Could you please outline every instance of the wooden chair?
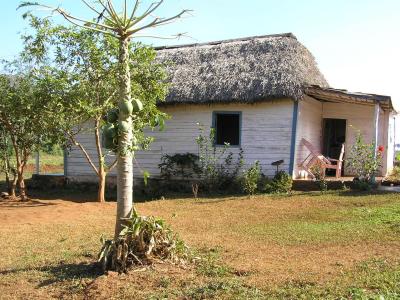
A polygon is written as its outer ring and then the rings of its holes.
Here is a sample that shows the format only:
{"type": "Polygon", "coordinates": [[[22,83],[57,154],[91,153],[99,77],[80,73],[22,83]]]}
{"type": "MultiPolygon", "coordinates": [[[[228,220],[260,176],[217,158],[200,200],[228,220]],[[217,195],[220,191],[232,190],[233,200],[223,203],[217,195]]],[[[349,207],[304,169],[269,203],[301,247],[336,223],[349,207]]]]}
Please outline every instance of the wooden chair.
{"type": "Polygon", "coordinates": [[[341,173],[342,169],[344,152],[345,145],[342,144],[341,152],[339,158],[340,159],[336,159],[328,158],[321,154],[310,142],[303,138],[302,137],[301,144],[305,146],[310,153],[300,164],[299,166],[305,170],[308,174],[315,178],[315,176],[311,170],[314,165],[319,164],[323,169],[325,174],[325,169],[336,169],[336,178],[341,177],[341,173]]]}

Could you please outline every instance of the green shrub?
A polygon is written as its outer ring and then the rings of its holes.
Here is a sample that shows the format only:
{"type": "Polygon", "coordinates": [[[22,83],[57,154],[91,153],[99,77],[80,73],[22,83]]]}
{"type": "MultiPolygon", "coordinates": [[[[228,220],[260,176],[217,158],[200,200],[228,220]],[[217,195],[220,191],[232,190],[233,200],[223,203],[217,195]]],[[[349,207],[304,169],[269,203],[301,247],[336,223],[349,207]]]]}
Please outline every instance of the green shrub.
{"type": "Polygon", "coordinates": [[[356,177],[353,181],[353,186],[352,184],[353,189],[361,191],[370,191],[377,186],[376,185],[376,184],[364,180],[360,180],[357,178],[356,177]]]}
{"type": "Polygon", "coordinates": [[[159,165],[160,170],[161,174],[161,178],[168,180],[175,179],[188,179],[199,176],[200,170],[198,163],[199,163],[199,158],[197,155],[190,153],[177,153],[173,155],[164,154],[161,159],[161,163],[159,165]]]}
{"type": "Polygon", "coordinates": [[[325,170],[323,166],[320,163],[316,163],[315,165],[311,167],[311,171],[315,177],[316,182],[321,192],[321,193],[325,193],[328,189],[328,184],[325,177],[325,170]]]}
{"type": "Polygon", "coordinates": [[[387,178],[388,180],[396,182],[400,182],[400,168],[399,166],[395,166],[397,167],[394,167],[390,174],[387,178]]]}
{"type": "MultiPolygon", "coordinates": [[[[381,165],[384,148],[383,146],[377,147],[375,143],[365,143],[362,136],[360,132],[358,132],[355,143],[352,147],[349,155],[347,159],[347,164],[348,166],[356,176],[357,180],[365,182],[371,185],[370,188],[374,187],[375,181],[375,177],[381,165]]],[[[364,184],[355,183],[357,184],[355,185],[364,186],[364,184]]]]}
{"type": "Polygon", "coordinates": [[[292,177],[287,173],[283,171],[279,171],[274,177],[272,180],[267,178],[264,179],[263,188],[263,192],[268,193],[288,193],[292,190],[293,181],[292,177]]]}
{"type": "Polygon", "coordinates": [[[242,188],[245,193],[249,195],[253,195],[258,190],[258,186],[261,178],[261,169],[259,163],[259,161],[255,161],[255,162],[248,170],[244,171],[244,173],[242,179],[242,188]]]}
{"type": "Polygon", "coordinates": [[[199,171],[200,183],[199,181],[200,190],[210,192],[219,192],[236,191],[238,185],[237,184],[239,173],[243,165],[243,151],[242,148],[236,156],[231,152],[227,152],[229,148],[229,143],[221,147],[216,147],[215,142],[215,129],[211,128],[210,133],[207,135],[203,126],[199,124],[199,136],[195,139],[198,146],[199,156],[199,171]]]}

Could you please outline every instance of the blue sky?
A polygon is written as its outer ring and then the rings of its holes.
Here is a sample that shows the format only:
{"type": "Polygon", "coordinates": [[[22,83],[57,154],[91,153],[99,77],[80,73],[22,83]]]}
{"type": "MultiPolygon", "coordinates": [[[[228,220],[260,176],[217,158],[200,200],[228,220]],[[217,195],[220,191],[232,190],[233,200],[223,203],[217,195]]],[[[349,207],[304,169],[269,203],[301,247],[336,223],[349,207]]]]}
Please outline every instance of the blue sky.
{"type": "MultiPolygon", "coordinates": [[[[169,34],[187,32],[192,38],[171,41],[159,40],[145,40],[153,45],[176,44],[191,42],[201,42],[231,38],[287,32],[292,32],[315,56],[320,68],[332,87],[358,91],[390,95],[400,111],[400,0],[252,0],[166,0],[160,15],[170,15],[184,8],[193,10],[193,16],[164,28],[160,28],[159,34],[169,34]]],[[[0,20],[2,43],[0,50],[0,58],[10,58],[20,50],[21,46],[18,34],[28,26],[21,17],[22,11],[15,11],[20,0],[9,0],[1,2],[0,20]]],[[[42,0],[42,2],[54,5],[60,4],[76,15],[87,17],[92,16],[90,12],[82,7],[79,0],[42,0]]],[[[143,0],[144,5],[153,1],[143,0]]],[[[45,11],[37,14],[46,15],[45,11]]],[[[120,0],[113,0],[118,4],[120,0]]]]}

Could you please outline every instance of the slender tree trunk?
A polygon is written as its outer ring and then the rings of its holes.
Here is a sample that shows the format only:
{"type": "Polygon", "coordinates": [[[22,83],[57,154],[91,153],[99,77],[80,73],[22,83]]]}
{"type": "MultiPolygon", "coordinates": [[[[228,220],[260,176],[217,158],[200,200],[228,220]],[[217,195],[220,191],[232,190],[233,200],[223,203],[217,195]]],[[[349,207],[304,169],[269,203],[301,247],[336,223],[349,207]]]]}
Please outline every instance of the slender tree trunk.
{"type": "Polygon", "coordinates": [[[5,182],[6,180],[7,192],[10,196],[11,194],[11,190],[10,173],[10,168],[8,156],[6,154],[4,162],[4,164],[5,182]]]}
{"type": "Polygon", "coordinates": [[[21,161],[17,161],[17,182],[19,190],[19,194],[22,201],[25,201],[27,198],[26,193],[26,189],[24,180],[23,176],[24,170],[23,162],[22,164],[21,161]]]}
{"type": "MultiPolygon", "coordinates": [[[[119,115],[119,123],[126,122],[128,128],[127,132],[119,132],[118,148],[117,181],[117,211],[115,231],[115,237],[119,237],[118,236],[123,227],[124,221],[120,218],[129,218],[133,205],[133,156],[130,150],[132,138],[132,120],[131,116],[127,116],[120,112],[119,115]]],[[[127,102],[131,102],[131,83],[129,61],[129,38],[120,39],[120,55],[119,60],[120,68],[120,104],[127,102]]]]}
{"type": "Polygon", "coordinates": [[[15,184],[13,181],[13,186],[12,186],[14,197],[15,195],[15,188],[18,184],[19,192],[22,202],[26,200],[26,192],[24,180],[23,176],[24,166],[24,161],[26,160],[26,156],[25,155],[23,156],[17,144],[17,142],[14,136],[11,136],[12,144],[14,149],[16,162],[16,180],[15,184]]]}
{"type": "Polygon", "coordinates": [[[13,179],[11,183],[9,194],[12,197],[16,197],[17,178],[17,173],[15,169],[12,170],[13,174],[13,179]]]}
{"type": "Polygon", "coordinates": [[[106,172],[101,172],[103,171],[99,170],[98,180],[98,202],[104,203],[105,201],[105,196],[106,178],[106,172]]]}
{"type": "Polygon", "coordinates": [[[103,155],[101,146],[100,133],[100,118],[96,118],[95,121],[95,140],[98,158],[98,168],[97,172],[98,178],[98,202],[104,203],[105,201],[105,195],[106,177],[107,173],[105,170],[105,163],[103,155]]]}

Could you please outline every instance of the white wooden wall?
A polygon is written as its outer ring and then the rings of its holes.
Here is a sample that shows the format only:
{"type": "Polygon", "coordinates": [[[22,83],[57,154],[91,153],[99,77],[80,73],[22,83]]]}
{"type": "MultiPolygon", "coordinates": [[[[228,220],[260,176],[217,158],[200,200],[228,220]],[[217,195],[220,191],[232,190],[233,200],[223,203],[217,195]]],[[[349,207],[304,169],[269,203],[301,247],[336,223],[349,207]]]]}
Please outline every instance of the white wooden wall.
{"type": "MultiPolygon", "coordinates": [[[[172,117],[166,123],[165,131],[155,131],[147,133],[155,138],[148,151],[140,151],[136,153],[136,159],[138,163],[134,168],[135,177],[142,178],[141,170],[149,171],[153,177],[157,177],[159,173],[158,165],[163,154],[171,154],[189,152],[199,154],[195,138],[199,135],[198,124],[202,124],[209,129],[212,124],[212,111],[242,111],[242,121],[241,144],[244,151],[244,156],[246,167],[259,160],[265,175],[274,176],[274,169],[270,164],[274,161],[282,159],[286,162],[280,168],[289,172],[293,107],[293,100],[283,99],[270,102],[251,104],[178,105],[169,106],[162,109],[172,117]]],[[[295,178],[299,175],[298,165],[309,152],[300,145],[300,141],[303,137],[313,143],[320,151],[322,146],[322,118],[335,118],[347,120],[346,144],[346,154],[350,151],[351,146],[354,142],[357,130],[361,131],[367,143],[374,140],[374,107],[370,106],[353,104],[320,102],[308,96],[299,103],[294,170],[295,178]]],[[[95,174],[79,149],[73,147],[67,158],[67,176],[73,180],[96,180],[95,174]]],[[[392,166],[391,157],[394,140],[390,138],[389,128],[390,114],[381,110],[379,126],[379,137],[378,144],[385,145],[385,152],[383,174],[392,166]]],[[[78,136],[79,141],[84,144],[90,155],[94,158],[96,153],[93,133],[87,132],[78,136]]],[[[230,151],[238,153],[240,149],[231,147],[230,151]]],[[[111,162],[115,157],[110,155],[106,161],[111,162]]],[[[110,179],[116,175],[115,170],[110,173],[110,179]]]]}
{"type": "Polygon", "coordinates": [[[315,146],[317,150],[321,152],[322,138],[322,103],[306,95],[303,100],[299,102],[298,115],[298,120],[296,134],[296,149],[294,169],[294,177],[299,177],[300,167],[299,169],[299,164],[308,156],[309,152],[301,143],[301,139],[304,138],[309,141],[315,146]]]}
{"type": "MultiPolygon", "coordinates": [[[[155,131],[147,133],[155,138],[148,151],[138,151],[135,156],[139,166],[135,166],[134,177],[142,177],[140,169],[149,171],[151,175],[155,177],[159,175],[158,165],[163,154],[170,154],[191,152],[198,155],[198,148],[195,140],[199,133],[199,123],[209,130],[212,124],[212,117],[213,111],[242,111],[241,145],[244,151],[244,159],[247,167],[259,159],[264,175],[273,176],[276,168],[269,165],[274,161],[282,159],[286,162],[280,168],[288,172],[289,168],[291,132],[292,125],[293,101],[288,99],[272,101],[253,104],[224,104],[202,105],[176,105],[163,108],[163,110],[172,117],[166,122],[165,131],[155,131]]],[[[68,178],[77,180],[89,180],[94,173],[79,150],[74,147],[67,159],[68,178]]],[[[92,155],[95,150],[93,134],[86,133],[78,137],[81,142],[86,145],[92,155]]],[[[228,150],[234,153],[240,152],[238,148],[232,147],[228,150]]],[[[109,175],[115,175],[115,171],[109,175]]]]}

